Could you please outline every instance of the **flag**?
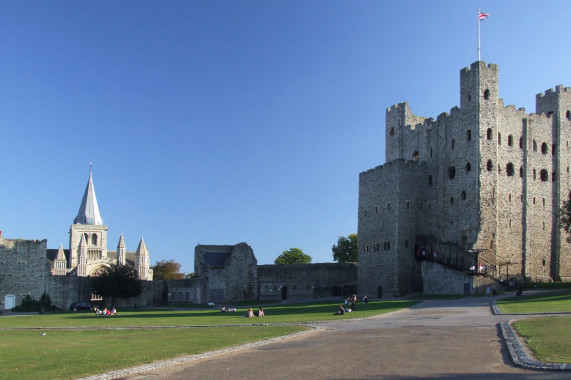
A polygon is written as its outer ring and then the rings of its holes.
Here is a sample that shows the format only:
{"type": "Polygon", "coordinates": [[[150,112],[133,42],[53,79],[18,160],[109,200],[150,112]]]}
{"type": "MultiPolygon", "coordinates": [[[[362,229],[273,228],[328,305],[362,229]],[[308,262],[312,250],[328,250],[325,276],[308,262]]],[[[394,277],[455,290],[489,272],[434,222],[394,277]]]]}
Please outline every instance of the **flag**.
{"type": "Polygon", "coordinates": [[[479,21],[484,20],[486,20],[487,19],[489,15],[486,13],[480,13],[479,11],[478,17],[479,21]]]}

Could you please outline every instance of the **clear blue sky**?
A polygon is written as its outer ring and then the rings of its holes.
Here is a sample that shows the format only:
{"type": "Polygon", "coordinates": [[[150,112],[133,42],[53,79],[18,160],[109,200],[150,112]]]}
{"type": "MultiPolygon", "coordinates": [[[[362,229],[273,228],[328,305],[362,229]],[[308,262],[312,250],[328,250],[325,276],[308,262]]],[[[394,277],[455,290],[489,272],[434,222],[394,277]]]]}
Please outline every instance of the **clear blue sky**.
{"type": "Polygon", "coordinates": [[[115,251],[120,234],[124,232],[127,249],[134,250],[143,235],[153,262],[170,258],[182,264],[184,273],[193,271],[195,245],[250,243],[260,264],[270,264],[282,251],[298,246],[316,262],[332,262],[331,246],[342,236],[357,232],[358,174],[383,163],[385,108],[407,100],[415,114],[433,118],[459,104],[459,70],[477,60],[477,8],[491,15],[481,24],[482,60],[500,65],[500,96],[509,104],[535,111],[535,95],[559,84],[571,86],[571,1],[161,1],[0,1],[0,226],[5,238],[48,239],[48,248],[69,247],[69,228],[78,211],[89,172],[89,163],[93,161],[93,177],[101,214],[109,230],[108,249],[115,251]]]}

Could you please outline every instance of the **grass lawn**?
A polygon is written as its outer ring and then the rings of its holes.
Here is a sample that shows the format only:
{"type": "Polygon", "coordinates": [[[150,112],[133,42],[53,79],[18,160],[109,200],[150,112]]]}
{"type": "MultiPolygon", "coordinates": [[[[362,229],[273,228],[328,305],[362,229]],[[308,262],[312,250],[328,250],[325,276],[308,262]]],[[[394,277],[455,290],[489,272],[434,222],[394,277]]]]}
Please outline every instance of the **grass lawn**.
{"type": "Polygon", "coordinates": [[[367,317],[406,308],[416,304],[421,301],[371,301],[367,304],[359,303],[355,313],[347,313],[342,316],[334,315],[338,308],[340,301],[323,301],[319,302],[295,304],[283,304],[264,307],[266,316],[261,318],[245,318],[246,307],[241,308],[235,313],[223,313],[216,309],[194,310],[183,311],[161,310],[118,311],[116,316],[95,316],[93,312],[88,311],[55,313],[51,314],[32,314],[24,316],[6,316],[0,317],[0,328],[31,327],[121,327],[144,326],[192,326],[215,325],[231,325],[269,323],[296,323],[357,318],[367,317]]]}
{"type": "Polygon", "coordinates": [[[166,310],[155,310],[119,311],[117,316],[96,316],[91,312],[65,312],[49,314],[5,315],[0,317],[0,379],[66,379],[102,373],[114,369],[125,368],[158,360],[199,353],[305,330],[304,326],[285,326],[280,323],[297,323],[367,317],[401,309],[416,305],[420,301],[372,301],[367,304],[358,304],[356,312],[338,316],[334,315],[340,302],[327,301],[310,303],[276,305],[264,307],[266,316],[261,318],[244,318],[246,307],[239,308],[236,313],[221,313],[218,309],[178,311],[166,310]],[[124,327],[147,327],[152,326],[178,326],[174,328],[146,329],[120,329],[124,327]],[[59,327],[76,327],[80,328],[105,327],[109,329],[58,330],[59,327]],[[186,327],[182,326],[209,326],[205,327],[186,327]],[[33,328],[21,330],[16,328],[33,328]]]}
{"type": "Polygon", "coordinates": [[[549,317],[539,318],[517,321],[513,325],[519,334],[525,338],[527,346],[531,349],[537,359],[544,362],[563,363],[571,363],[571,316],[562,316],[560,317],[549,317]]]}
{"type": "Polygon", "coordinates": [[[185,328],[140,329],[128,330],[6,330],[0,331],[0,379],[68,379],[97,374],[111,370],[125,368],[158,360],[199,353],[301,331],[306,328],[299,326],[235,326],[231,327],[185,328]]]}
{"type": "Polygon", "coordinates": [[[503,313],[530,313],[553,312],[571,312],[571,291],[567,290],[566,291],[552,292],[544,292],[537,294],[527,296],[524,291],[523,296],[507,298],[502,300],[495,301],[503,313]]]}

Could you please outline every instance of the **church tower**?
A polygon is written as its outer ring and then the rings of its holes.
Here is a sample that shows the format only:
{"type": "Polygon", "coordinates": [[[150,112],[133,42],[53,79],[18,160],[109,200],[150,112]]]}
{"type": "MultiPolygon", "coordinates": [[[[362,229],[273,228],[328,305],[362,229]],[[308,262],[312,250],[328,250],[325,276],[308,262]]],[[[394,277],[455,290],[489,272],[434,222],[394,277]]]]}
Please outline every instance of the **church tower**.
{"type": "Polygon", "coordinates": [[[152,271],[149,270],[150,264],[149,254],[144,241],[142,237],[135,254],[135,269],[139,275],[139,279],[144,280],[152,280],[152,271]]]}
{"type": "MultiPolygon", "coordinates": [[[[100,213],[94,189],[91,169],[88,181],[78,213],[70,229],[70,257],[69,268],[76,268],[78,264],[83,264],[85,269],[87,264],[91,260],[107,260],[107,234],[108,228],[103,223],[100,213]],[[84,261],[80,263],[81,249],[81,244],[84,244],[84,261]]],[[[88,276],[87,271],[78,269],[77,276],[88,276]]]]}

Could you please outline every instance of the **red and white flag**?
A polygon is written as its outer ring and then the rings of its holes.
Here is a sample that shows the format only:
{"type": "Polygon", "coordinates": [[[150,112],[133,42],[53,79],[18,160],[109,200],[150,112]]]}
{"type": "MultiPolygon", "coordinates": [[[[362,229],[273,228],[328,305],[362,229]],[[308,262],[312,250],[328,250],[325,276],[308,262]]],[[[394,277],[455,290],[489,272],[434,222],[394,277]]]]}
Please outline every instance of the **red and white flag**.
{"type": "Polygon", "coordinates": [[[478,18],[481,22],[481,20],[485,20],[487,19],[489,15],[486,13],[481,13],[481,11],[478,15],[478,18]]]}

